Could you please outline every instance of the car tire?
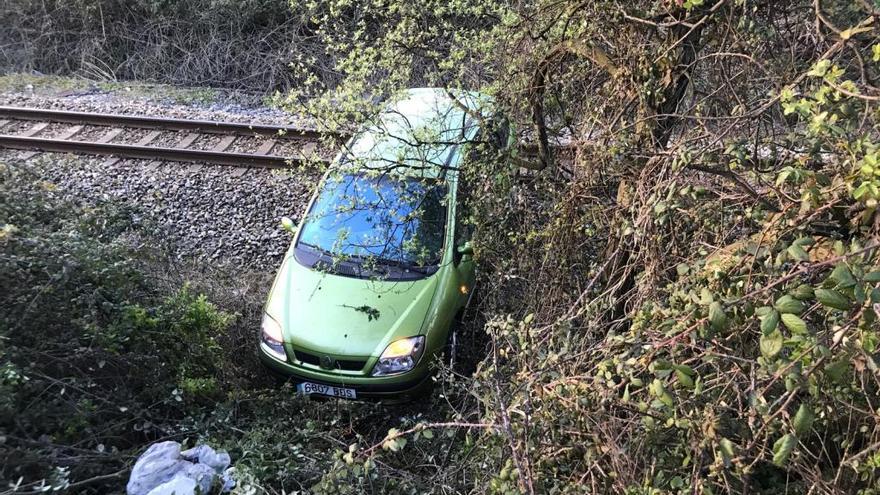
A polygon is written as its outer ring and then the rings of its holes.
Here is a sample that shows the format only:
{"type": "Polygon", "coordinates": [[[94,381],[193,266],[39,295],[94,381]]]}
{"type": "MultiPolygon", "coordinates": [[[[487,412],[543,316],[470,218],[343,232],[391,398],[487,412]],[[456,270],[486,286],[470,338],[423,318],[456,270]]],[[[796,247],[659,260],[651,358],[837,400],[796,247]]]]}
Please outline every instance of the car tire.
{"type": "Polygon", "coordinates": [[[442,363],[449,368],[454,370],[459,358],[458,354],[459,354],[461,331],[463,311],[460,311],[454,318],[451,324],[447,337],[446,343],[443,349],[442,363]]]}
{"type": "Polygon", "coordinates": [[[460,325],[457,319],[453,324],[448,336],[447,341],[448,364],[451,369],[455,369],[458,346],[458,338],[459,334],[458,330],[460,325]]]}

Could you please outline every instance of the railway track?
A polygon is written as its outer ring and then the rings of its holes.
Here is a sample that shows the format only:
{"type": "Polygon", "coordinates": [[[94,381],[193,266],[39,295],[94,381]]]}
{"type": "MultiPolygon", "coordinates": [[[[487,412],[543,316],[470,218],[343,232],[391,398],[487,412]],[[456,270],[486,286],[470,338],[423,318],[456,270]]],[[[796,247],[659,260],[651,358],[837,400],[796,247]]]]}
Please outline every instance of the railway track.
{"type": "MultiPolygon", "coordinates": [[[[0,148],[24,150],[26,159],[40,152],[53,152],[112,156],[111,160],[128,159],[150,160],[154,162],[183,162],[222,165],[240,168],[286,168],[310,161],[329,161],[329,152],[318,150],[318,143],[325,134],[314,130],[284,126],[113,114],[19,107],[0,106],[0,148]],[[248,151],[240,151],[242,139],[251,141],[248,151]],[[148,131],[137,135],[132,139],[125,139],[132,130],[148,131]],[[169,139],[176,142],[173,146],[158,144],[169,139]],[[10,128],[18,126],[18,132],[9,133],[10,128]],[[61,129],[51,129],[50,125],[62,125],[61,129]],[[204,143],[209,136],[214,136],[213,142],[204,143]]],[[[571,150],[564,146],[554,146],[565,173],[571,175],[564,163],[571,150]]],[[[522,147],[523,156],[529,158],[537,155],[537,146],[525,143],[522,147]]],[[[337,134],[332,136],[338,141],[346,137],[337,134]]],[[[522,169],[523,174],[531,175],[536,172],[522,169]]]]}
{"type": "Polygon", "coordinates": [[[0,106],[0,148],[26,150],[29,157],[38,152],[56,152],[113,156],[117,159],[128,158],[175,162],[206,163],[239,167],[285,168],[312,160],[328,161],[318,149],[318,142],[322,135],[318,131],[282,126],[111,114],[0,106]],[[126,139],[131,130],[149,131],[137,133],[134,143],[126,139]],[[157,144],[170,137],[176,142],[173,146],[157,144]],[[244,140],[249,151],[236,151],[242,144],[244,140]],[[18,127],[19,132],[7,133],[12,127],[18,127]]]}

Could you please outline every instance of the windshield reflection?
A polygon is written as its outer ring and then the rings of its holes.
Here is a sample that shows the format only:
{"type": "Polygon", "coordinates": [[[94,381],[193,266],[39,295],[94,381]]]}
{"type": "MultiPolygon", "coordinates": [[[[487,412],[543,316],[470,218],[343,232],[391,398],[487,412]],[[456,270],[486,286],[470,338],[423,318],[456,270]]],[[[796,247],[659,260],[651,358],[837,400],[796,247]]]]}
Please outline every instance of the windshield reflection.
{"type": "Polygon", "coordinates": [[[312,267],[340,268],[342,275],[361,276],[368,272],[394,277],[402,272],[411,272],[424,275],[432,272],[441,259],[445,236],[447,188],[443,180],[394,176],[388,174],[374,175],[341,173],[328,177],[302,225],[296,248],[300,262],[312,267]]]}

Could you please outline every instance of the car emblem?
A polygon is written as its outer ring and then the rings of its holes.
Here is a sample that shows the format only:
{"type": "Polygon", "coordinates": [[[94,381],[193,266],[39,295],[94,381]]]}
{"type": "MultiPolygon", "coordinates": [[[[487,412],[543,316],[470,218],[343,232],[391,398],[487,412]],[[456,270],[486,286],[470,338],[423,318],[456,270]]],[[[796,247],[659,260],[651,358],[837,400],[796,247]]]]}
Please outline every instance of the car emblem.
{"type": "Polygon", "coordinates": [[[320,358],[320,364],[322,368],[327,369],[332,369],[335,363],[333,358],[329,356],[325,355],[320,358]]]}

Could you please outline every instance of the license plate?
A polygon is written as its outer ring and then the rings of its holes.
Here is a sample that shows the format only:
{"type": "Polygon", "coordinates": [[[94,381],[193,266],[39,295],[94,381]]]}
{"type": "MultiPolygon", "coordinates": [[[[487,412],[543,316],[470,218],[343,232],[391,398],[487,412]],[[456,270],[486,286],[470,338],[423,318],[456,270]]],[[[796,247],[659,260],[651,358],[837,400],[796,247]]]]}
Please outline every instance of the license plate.
{"type": "Polygon", "coordinates": [[[352,399],[356,399],[356,391],[353,389],[338,387],[307,382],[303,382],[298,385],[298,391],[303,394],[307,395],[314,394],[318,394],[333,397],[352,399]]]}

